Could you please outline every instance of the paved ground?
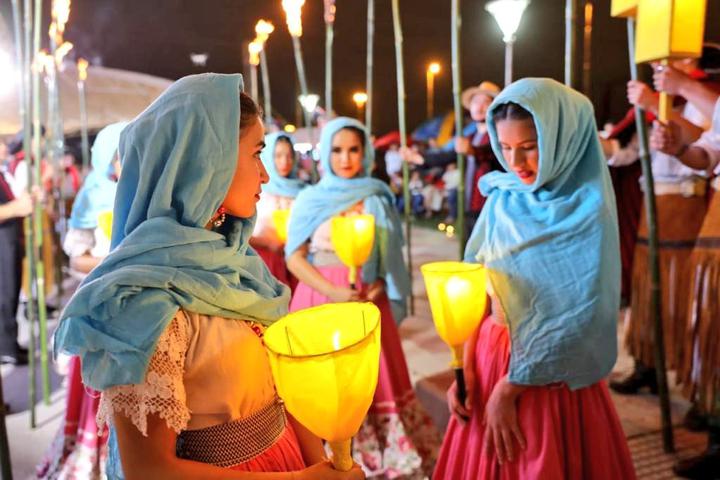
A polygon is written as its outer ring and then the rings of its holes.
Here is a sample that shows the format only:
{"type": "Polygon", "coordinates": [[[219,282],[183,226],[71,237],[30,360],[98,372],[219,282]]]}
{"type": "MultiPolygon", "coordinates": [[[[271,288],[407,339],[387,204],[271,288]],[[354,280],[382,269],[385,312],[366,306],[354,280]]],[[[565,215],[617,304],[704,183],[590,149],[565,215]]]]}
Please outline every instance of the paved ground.
{"type": "MultiPolygon", "coordinates": [[[[417,266],[430,261],[457,258],[458,244],[440,232],[416,228],[413,239],[415,314],[403,323],[400,330],[412,378],[418,389],[418,395],[438,424],[442,426],[447,422],[447,412],[444,401],[444,392],[451,380],[447,367],[450,357],[448,350],[434,332],[423,284],[417,266]]],[[[49,406],[39,402],[37,409],[37,428],[29,429],[27,382],[28,368],[2,367],[2,376],[6,399],[12,411],[7,420],[15,479],[32,478],[34,469],[59,427],[64,405],[64,395],[61,375],[52,375],[53,392],[49,406]]],[[[679,428],[675,429],[676,455],[663,454],[659,432],[659,412],[656,399],[648,394],[633,397],[613,396],[630,445],[639,478],[646,479],[672,479],[671,465],[678,458],[684,458],[700,452],[705,446],[705,435],[691,433],[679,428]]],[[[675,391],[673,397],[673,421],[678,424],[687,405],[675,391]]],[[[628,357],[621,353],[613,375],[617,375],[627,371],[632,366],[628,357]]]]}

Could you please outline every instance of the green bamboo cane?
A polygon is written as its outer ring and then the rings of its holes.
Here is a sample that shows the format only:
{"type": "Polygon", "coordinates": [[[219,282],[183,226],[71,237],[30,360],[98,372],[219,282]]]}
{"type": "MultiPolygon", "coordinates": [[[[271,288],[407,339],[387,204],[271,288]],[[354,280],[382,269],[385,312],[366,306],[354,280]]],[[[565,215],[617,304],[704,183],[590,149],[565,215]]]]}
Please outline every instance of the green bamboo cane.
{"type": "Polygon", "coordinates": [[[325,0],[325,18],[326,30],[325,53],[325,101],[326,113],[329,118],[333,116],[332,81],[333,53],[334,31],[334,0],[325,0]]]}
{"type": "Polygon", "coordinates": [[[577,56],[577,42],[576,38],[577,12],[577,0],[566,0],[565,17],[565,40],[564,81],[565,85],[574,89],[576,83],[575,60],[577,56]]]}
{"type": "MultiPolygon", "coordinates": [[[[303,59],[301,46],[299,37],[292,35],[294,55],[296,66],[298,73],[298,78],[300,85],[301,94],[305,97],[308,95],[308,90],[303,59]]],[[[312,129],[312,118],[309,111],[303,107],[302,109],[304,118],[305,126],[308,130],[311,144],[314,144],[312,129]]],[[[312,182],[315,183],[319,180],[319,176],[316,163],[313,156],[311,163],[312,171],[312,182]]],[[[311,148],[311,155],[313,155],[314,148],[311,148]]]]}
{"type": "Polygon", "coordinates": [[[263,96],[266,128],[273,122],[271,100],[271,93],[269,72],[266,53],[267,41],[260,53],[261,75],[263,86],[263,96]]]}
{"type": "Polygon", "coordinates": [[[251,86],[251,90],[250,94],[254,101],[258,101],[259,96],[258,73],[258,66],[251,63],[250,66],[251,81],[250,82],[251,86]]]}
{"type": "MultiPolygon", "coordinates": [[[[663,326],[660,301],[661,295],[660,272],[658,250],[657,218],[653,176],[648,143],[648,136],[644,110],[635,106],[636,125],[640,146],[640,158],[644,180],[645,193],[644,197],[648,229],[648,263],[650,267],[651,290],[650,291],[649,314],[654,323],[654,345],[655,367],[659,394],[662,424],[663,448],[666,453],[674,452],[674,441],[666,369],[663,326]]],[[[632,80],[638,80],[638,70],[635,61],[635,20],[630,16],[627,21],[628,42],[631,76],[632,80]]]]}
{"type": "Polygon", "coordinates": [[[0,480],[13,480],[10,453],[5,419],[7,411],[6,413],[2,381],[0,378],[0,480]]]}
{"type": "Polygon", "coordinates": [[[82,160],[83,168],[83,175],[87,175],[89,172],[90,158],[90,153],[88,133],[87,104],[85,82],[84,80],[79,80],[77,85],[78,87],[81,129],[82,160]]]}
{"type": "Polygon", "coordinates": [[[367,43],[366,82],[366,88],[367,100],[365,110],[365,125],[368,135],[372,135],[372,116],[373,94],[373,79],[374,35],[375,25],[374,6],[375,0],[368,0],[367,21],[367,43]]]}
{"type": "MultiPolygon", "coordinates": [[[[48,353],[47,315],[45,293],[45,270],[43,254],[44,237],[42,207],[39,202],[35,202],[33,219],[35,231],[34,238],[36,242],[35,251],[35,269],[40,340],[40,354],[43,400],[46,405],[50,405],[50,383],[48,353]]],[[[34,184],[37,189],[42,188],[41,181],[41,161],[42,155],[40,143],[40,71],[36,68],[32,72],[33,92],[33,148],[34,184]]],[[[35,0],[33,36],[33,56],[37,57],[40,50],[40,36],[42,25],[42,0],[35,0]]],[[[62,279],[60,275],[58,286],[58,299],[60,299],[62,291],[61,286],[62,279]]],[[[59,256],[56,256],[56,265],[60,267],[59,256]]],[[[55,272],[57,281],[57,275],[60,271],[58,267],[55,272]]]]}
{"type": "MultiPolygon", "coordinates": [[[[406,97],[403,60],[403,38],[400,15],[399,4],[399,0],[392,0],[392,8],[396,54],[398,115],[401,148],[407,148],[406,119],[406,114],[405,107],[406,97]]],[[[412,267],[411,244],[411,207],[409,185],[409,166],[407,162],[403,162],[402,168],[403,174],[403,193],[404,203],[405,233],[407,245],[407,264],[410,275],[411,292],[409,306],[410,313],[414,315],[414,298],[412,294],[412,267]]]]}
{"type": "MultiPolygon", "coordinates": [[[[461,100],[461,63],[460,51],[461,25],[460,0],[452,0],[451,5],[451,30],[452,72],[454,105],[455,123],[455,128],[456,136],[462,135],[463,129],[463,114],[461,100]]],[[[459,257],[462,261],[464,254],[465,224],[465,155],[457,153],[457,162],[460,179],[457,195],[457,213],[456,230],[459,241],[459,257]]]]}

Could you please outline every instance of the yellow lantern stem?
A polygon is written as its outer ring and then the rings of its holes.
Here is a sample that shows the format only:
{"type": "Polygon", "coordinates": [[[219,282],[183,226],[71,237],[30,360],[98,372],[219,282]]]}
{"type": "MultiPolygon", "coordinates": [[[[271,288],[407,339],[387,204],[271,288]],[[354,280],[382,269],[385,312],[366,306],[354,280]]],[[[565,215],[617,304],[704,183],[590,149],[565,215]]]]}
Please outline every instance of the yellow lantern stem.
{"type": "Polygon", "coordinates": [[[462,369],[463,367],[464,346],[462,345],[455,345],[451,347],[452,356],[451,367],[454,368],[458,368],[462,369]]]}
{"type": "MultiPolygon", "coordinates": [[[[665,92],[660,92],[658,111],[660,121],[665,125],[670,119],[672,110],[673,96],[665,92]]],[[[669,68],[669,63],[667,59],[661,61],[662,68],[665,69],[669,68]]]]}
{"type": "Polygon", "coordinates": [[[350,284],[352,289],[357,289],[357,284],[356,286],[357,280],[357,267],[353,266],[349,267],[349,276],[348,276],[350,284]]]}
{"type": "Polygon", "coordinates": [[[351,470],[354,463],[351,454],[351,440],[342,440],[344,441],[332,442],[328,442],[333,453],[332,463],[335,470],[346,472],[351,470]]]}

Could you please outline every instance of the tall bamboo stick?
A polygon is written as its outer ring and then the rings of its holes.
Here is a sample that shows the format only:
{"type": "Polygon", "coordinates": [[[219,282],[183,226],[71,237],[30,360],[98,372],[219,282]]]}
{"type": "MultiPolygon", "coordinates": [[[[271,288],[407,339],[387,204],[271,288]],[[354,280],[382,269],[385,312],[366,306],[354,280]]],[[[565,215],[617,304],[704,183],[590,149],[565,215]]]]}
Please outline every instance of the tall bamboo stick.
{"type": "Polygon", "coordinates": [[[565,49],[564,84],[574,89],[576,83],[575,60],[577,56],[577,46],[576,31],[575,27],[577,23],[577,0],[566,0],[565,17],[565,49]]]}
{"type": "Polygon", "coordinates": [[[326,31],[325,54],[325,107],[328,118],[333,117],[332,84],[332,76],[333,61],[332,57],[333,51],[334,34],[335,4],[335,0],[325,0],[325,19],[326,31]]]}
{"type": "Polygon", "coordinates": [[[372,116],[373,94],[373,79],[374,37],[375,23],[374,8],[375,0],[368,0],[367,9],[367,36],[366,69],[366,87],[367,101],[365,109],[365,125],[368,135],[372,135],[372,116]]]}
{"type": "Polygon", "coordinates": [[[86,92],[85,85],[87,77],[87,72],[88,64],[87,60],[80,58],[77,63],[78,73],[78,81],[77,83],[80,113],[81,131],[82,155],[83,171],[83,175],[87,175],[89,171],[90,161],[90,154],[88,132],[87,105],[86,92]]]}
{"type": "MultiPolygon", "coordinates": [[[[407,147],[406,111],[405,107],[406,97],[403,60],[403,38],[400,15],[399,4],[399,0],[392,0],[392,8],[396,55],[397,83],[398,119],[401,149],[407,147]]],[[[412,288],[411,219],[411,201],[409,187],[409,166],[407,162],[403,162],[403,192],[404,204],[405,232],[407,247],[407,265],[410,273],[411,291],[412,292],[412,288]]],[[[414,315],[414,301],[412,293],[411,293],[410,300],[410,313],[414,315]]]]}
{"type": "MultiPolygon", "coordinates": [[[[644,182],[645,195],[644,195],[648,229],[648,263],[650,267],[650,276],[651,282],[649,308],[649,314],[654,323],[654,346],[655,366],[660,403],[664,452],[669,453],[674,451],[674,444],[670,404],[666,372],[665,348],[660,297],[661,299],[660,269],[659,265],[656,203],[645,113],[642,108],[635,106],[636,125],[639,141],[640,158],[644,182]]],[[[628,48],[630,60],[630,71],[632,80],[638,80],[638,70],[635,61],[635,19],[630,16],[627,20],[628,48]]]]}
{"type": "Polygon", "coordinates": [[[0,480],[13,480],[8,437],[5,419],[6,413],[2,381],[0,379],[0,480]]]}
{"type": "MultiPolygon", "coordinates": [[[[44,240],[42,207],[36,201],[33,216],[35,233],[34,238],[36,242],[35,249],[35,269],[40,340],[40,354],[43,400],[46,405],[50,405],[50,385],[48,349],[47,315],[45,293],[45,269],[43,255],[43,248],[44,240]]],[[[33,82],[33,148],[34,184],[37,189],[41,189],[41,168],[42,154],[40,144],[41,129],[40,124],[40,72],[39,65],[36,65],[32,72],[33,82]]],[[[40,54],[42,18],[42,0],[35,0],[33,36],[33,58],[37,58],[40,54]]],[[[60,267],[59,256],[56,256],[56,266],[55,270],[58,300],[62,297],[62,277],[60,267]]],[[[64,214],[64,202],[61,212],[64,214]]],[[[55,243],[56,248],[59,243],[55,243]]]]}
{"type": "Polygon", "coordinates": [[[272,124],[273,120],[272,114],[271,93],[270,80],[266,52],[266,47],[265,45],[260,53],[261,70],[261,74],[263,86],[263,96],[265,119],[266,127],[272,124]]]}
{"type": "MultiPolygon", "coordinates": [[[[461,59],[460,55],[461,29],[461,23],[460,0],[452,0],[451,5],[451,40],[453,95],[454,99],[455,131],[457,136],[462,135],[463,129],[463,112],[461,100],[462,85],[461,84],[461,59]]],[[[465,221],[465,155],[457,153],[457,163],[460,179],[457,194],[457,214],[456,229],[459,241],[459,257],[461,261],[464,255],[465,221]]]]}

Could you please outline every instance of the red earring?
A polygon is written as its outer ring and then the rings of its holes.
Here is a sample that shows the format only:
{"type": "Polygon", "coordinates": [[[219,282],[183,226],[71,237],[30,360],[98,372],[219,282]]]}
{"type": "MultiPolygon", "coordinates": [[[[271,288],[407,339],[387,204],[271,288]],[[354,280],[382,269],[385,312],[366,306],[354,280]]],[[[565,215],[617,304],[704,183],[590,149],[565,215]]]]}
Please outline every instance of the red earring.
{"type": "Polygon", "coordinates": [[[224,206],[220,206],[218,210],[217,211],[218,217],[213,221],[213,225],[215,228],[219,228],[225,222],[226,218],[226,209],[224,206]]]}

